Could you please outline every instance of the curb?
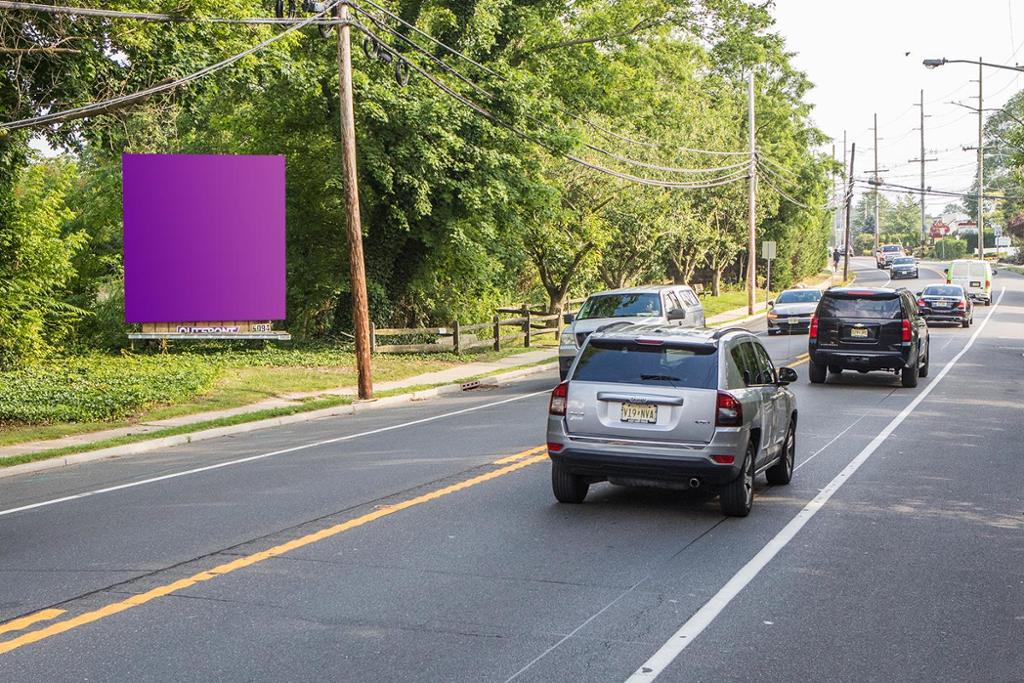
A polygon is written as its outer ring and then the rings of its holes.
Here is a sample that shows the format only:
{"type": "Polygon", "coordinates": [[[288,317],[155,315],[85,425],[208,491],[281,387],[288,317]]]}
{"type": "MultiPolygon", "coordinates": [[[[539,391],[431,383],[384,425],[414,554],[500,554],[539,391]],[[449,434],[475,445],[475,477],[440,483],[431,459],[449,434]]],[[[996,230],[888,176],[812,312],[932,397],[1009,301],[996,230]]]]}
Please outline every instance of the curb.
{"type": "Polygon", "coordinates": [[[141,454],[159,449],[264,429],[326,418],[352,414],[459,393],[480,387],[496,387],[502,383],[557,369],[559,364],[555,361],[482,378],[478,380],[441,386],[364,402],[355,403],[221,427],[212,428],[184,434],[156,438],[138,442],[0,468],[0,479],[95,461],[141,454]]]}

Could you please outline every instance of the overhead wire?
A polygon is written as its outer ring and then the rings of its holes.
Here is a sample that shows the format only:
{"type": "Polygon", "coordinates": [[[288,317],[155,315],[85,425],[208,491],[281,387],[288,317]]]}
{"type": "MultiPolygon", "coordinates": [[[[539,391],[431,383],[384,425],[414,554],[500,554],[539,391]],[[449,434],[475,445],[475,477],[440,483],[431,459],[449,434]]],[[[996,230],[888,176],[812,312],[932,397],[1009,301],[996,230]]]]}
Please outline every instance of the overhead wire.
{"type": "MultiPolygon", "coordinates": [[[[133,12],[95,8],[66,6],[4,0],[0,0],[0,9],[8,9],[39,12],[52,14],[147,21],[179,23],[207,23],[241,25],[289,25],[303,22],[301,18],[254,17],[234,18],[221,17],[189,16],[158,13],[133,12]]],[[[331,19],[315,22],[319,24],[338,23],[338,20],[331,19]]]]}
{"type": "Polygon", "coordinates": [[[0,122],[0,130],[14,130],[56,122],[69,117],[82,118],[88,116],[93,112],[103,112],[113,106],[126,104],[177,88],[234,64],[245,57],[260,51],[290,34],[312,23],[339,4],[339,0],[332,0],[319,12],[290,26],[284,30],[249,48],[185,76],[132,93],[91,103],[81,106],[33,117],[7,122],[0,122]]]}

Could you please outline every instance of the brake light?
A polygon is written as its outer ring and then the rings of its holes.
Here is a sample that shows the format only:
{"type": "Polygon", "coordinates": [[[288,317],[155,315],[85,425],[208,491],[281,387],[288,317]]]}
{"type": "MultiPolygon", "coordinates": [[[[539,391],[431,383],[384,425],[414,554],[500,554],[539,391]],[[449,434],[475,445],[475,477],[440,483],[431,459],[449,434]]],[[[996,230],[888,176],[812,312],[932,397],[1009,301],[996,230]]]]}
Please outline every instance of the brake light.
{"type": "Polygon", "coordinates": [[[715,463],[720,464],[733,464],[735,461],[735,457],[731,455],[711,455],[712,459],[715,463]]]}
{"type": "Polygon", "coordinates": [[[743,420],[742,413],[742,404],[735,397],[728,393],[723,391],[718,391],[717,398],[716,426],[737,426],[741,425],[743,420]]]}
{"type": "Polygon", "coordinates": [[[923,299],[918,298],[917,303],[920,308],[921,307],[926,307],[927,305],[926,301],[923,299]]]}
{"type": "Polygon", "coordinates": [[[557,453],[564,449],[564,444],[553,442],[547,442],[547,448],[549,452],[557,453]]]}
{"type": "Polygon", "coordinates": [[[985,282],[985,286],[986,290],[991,288],[991,281],[987,280],[985,282]]]}
{"type": "Polygon", "coordinates": [[[907,342],[911,341],[912,337],[912,333],[910,321],[905,318],[902,322],[902,341],[907,342]]]}
{"type": "Polygon", "coordinates": [[[966,309],[966,302],[963,300],[959,300],[956,306],[957,309],[966,309]]]}
{"type": "Polygon", "coordinates": [[[568,387],[568,382],[562,382],[555,387],[551,395],[549,406],[549,415],[564,416],[566,413],[568,387]]]}
{"type": "Polygon", "coordinates": [[[809,332],[809,339],[816,339],[818,335],[818,319],[815,313],[811,319],[810,323],[809,332]]]}

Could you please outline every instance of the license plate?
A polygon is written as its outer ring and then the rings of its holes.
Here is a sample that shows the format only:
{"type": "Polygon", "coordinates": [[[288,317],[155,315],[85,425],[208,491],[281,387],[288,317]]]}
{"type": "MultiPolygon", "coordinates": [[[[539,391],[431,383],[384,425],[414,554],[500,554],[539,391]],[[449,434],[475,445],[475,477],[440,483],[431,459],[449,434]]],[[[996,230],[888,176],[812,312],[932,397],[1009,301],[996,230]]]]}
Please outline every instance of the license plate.
{"type": "Polygon", "coordinates": [[[653,404],[646,404],[623,403],[621,407],[620,418],[623,422],[655,424],[657,421],[657,405],[653,404]]]}
{"type": "Polygon", "coordinates": [[[864,338],[868,338],[868,330],[863,328],[851,328],[851,337],[864,338]]]}
{"type": "Polygon", "coordinates": [[[981,282],[979,281],[970,281],[969,286],[972,287],[981,287],[981,282]]]}
{"type": "Polygon", "coordinates": [[[935,305],[936,308],[949,308],[951,304],[949,303],[951,302],[936,302],[935,305]]]}

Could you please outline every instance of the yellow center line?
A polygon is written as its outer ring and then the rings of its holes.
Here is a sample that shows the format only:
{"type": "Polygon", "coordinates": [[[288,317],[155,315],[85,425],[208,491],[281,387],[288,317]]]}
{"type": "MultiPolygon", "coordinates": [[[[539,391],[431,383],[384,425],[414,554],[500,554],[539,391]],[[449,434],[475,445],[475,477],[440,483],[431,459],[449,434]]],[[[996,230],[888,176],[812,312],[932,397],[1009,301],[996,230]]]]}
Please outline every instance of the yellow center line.
{"type": "MultiPolygon", "coordinates": [[[[547,453],[533,456],[477,476],[392,505],[384,506],[364,515],[249,555],[131,597],[50,625],[36,631],[30,632],[8,641],[0,642],[0,655],[26,645],[37,642],[144,604],[211,579],[224,575],[362,526],[395,513],[444,497],[511,473],[547,459],[547,453]]],[[[12,625],[36,615],[31,615],[0,626],[15,631],[12,625]]]]}
{"type": "Polygon", "coordinates": [[[502,465],[511,463],[535,455],[546,452],[546,445],[531,448],[515,454],[503,457],[493,461],[493,464],[497,464],[502,465]]]}
{"type": "Polygon", "coordinates": [[[0,625],[0,633],[5,633],[13,631],[21,630],[38,622],[52,619],[65,613],[65,610],[53,608],[42,610],[38,612],[21,617],[0,625]]]}
{"type": "Polygon", "coordinates": [[[800,365],[809,360],[809,353],[804,353],[799,356],[795,357],[791,363],[789,363],[789,366],[792,367],[800,365]]]}

